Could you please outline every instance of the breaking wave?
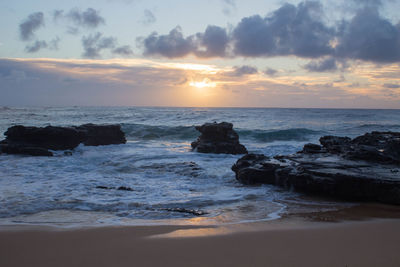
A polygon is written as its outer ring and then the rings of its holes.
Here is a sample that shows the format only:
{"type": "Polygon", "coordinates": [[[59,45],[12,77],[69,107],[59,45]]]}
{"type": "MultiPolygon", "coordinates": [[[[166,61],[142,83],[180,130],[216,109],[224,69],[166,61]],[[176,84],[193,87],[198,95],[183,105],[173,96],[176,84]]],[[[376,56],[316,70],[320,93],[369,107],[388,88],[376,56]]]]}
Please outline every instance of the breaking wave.
{"type": "MultiPolygon", "coordinates": [[[[156,126],[140,124],[122,124],[122,128],[126,135],[128,140],[179,140],[194,141],[199,135],[199,133],[194,126],[156,126]]],[[[248,139],[259,142],[289,141],[303,141],[308,140],[310,136],[320,135],[323,132],[304,128],[290,128],[292,129],[276,130],[263,130],[257,129],[253,130],[241,129],[235,129],[239,135],[240,139],[244,140],[248,139]]]]}

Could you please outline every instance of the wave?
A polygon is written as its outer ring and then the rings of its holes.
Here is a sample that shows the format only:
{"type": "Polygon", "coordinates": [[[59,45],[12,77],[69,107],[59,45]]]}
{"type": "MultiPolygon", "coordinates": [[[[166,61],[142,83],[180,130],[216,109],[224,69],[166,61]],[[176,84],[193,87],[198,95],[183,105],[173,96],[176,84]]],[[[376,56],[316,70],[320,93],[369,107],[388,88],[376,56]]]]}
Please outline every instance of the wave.
{"type": "Polygon", "coordinates": [[[157,126],[138,124],[122,124],[122,130],[126,133],[127,139],[140,140],[155,140],[159,139],[168,140],[193,140],[198,137],[199,133],[193,126],[178,126],[174,127],[170,126],[157,126]]]}
{"type": "MultiPolygon", "coordinates": [[[[122,129],[125,133],[128,140],[178,140],[193,141],[201,134],[196,130],[194,126],[156,126],[140,124],[122,124],[122,129]]],[[[274,130],[264,130],[256,129],[252,130],[244,129],[235,129],[239,135],[241,140],[250,140],[260,142],[289,141],[304,141],[308,140],[310,136],[320,135],[323,132],[304,128],[290,128],[292,129],[274,130]]]]}

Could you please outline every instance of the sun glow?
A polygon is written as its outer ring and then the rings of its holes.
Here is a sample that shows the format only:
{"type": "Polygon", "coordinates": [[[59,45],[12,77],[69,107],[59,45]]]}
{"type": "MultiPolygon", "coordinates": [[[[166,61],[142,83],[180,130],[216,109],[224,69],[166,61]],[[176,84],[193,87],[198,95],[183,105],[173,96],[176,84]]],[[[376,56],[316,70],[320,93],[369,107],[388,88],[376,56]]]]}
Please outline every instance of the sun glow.
{"type": "Polygon", "coordinates": [[[190,86],[202,89],[203,88],[214,88],[216,87],[216,83],[211,81],[210,79],[206,78],[202,80],[204,81],[191,81],[189,84],[190,86]]]}

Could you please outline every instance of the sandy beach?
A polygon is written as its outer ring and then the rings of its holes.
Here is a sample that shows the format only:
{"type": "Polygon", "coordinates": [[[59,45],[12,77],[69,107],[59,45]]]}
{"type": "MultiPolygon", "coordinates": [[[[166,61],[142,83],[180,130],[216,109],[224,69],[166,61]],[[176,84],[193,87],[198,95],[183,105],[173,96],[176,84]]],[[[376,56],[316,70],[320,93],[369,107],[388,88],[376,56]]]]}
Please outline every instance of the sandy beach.
{"type": "Polygon", "coordinates": [[[0,266],[20,266],[186,266],[385,266],[400,266],[399,246],[400,242],[400,219],[379,219],[336,223],[328,222],[322,223],[293,219],[268,222],[212,227],[171,226],[146,226],[63,229],[45,227],[19,226],[2,227],[0,233],[0,266]]]}

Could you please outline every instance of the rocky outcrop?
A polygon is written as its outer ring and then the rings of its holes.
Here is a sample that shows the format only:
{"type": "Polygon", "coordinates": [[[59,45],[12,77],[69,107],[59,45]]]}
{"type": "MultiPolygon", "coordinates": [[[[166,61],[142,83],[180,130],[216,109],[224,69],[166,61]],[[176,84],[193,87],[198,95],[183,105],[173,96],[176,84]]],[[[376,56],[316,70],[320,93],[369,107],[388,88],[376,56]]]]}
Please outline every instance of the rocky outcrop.
{"type": "Polygon", "coordinates": [[[0,142],[0,149],[3,153],[12,154],[19,154],[37,156],[51,156],[54,154],[50,150],[70,150],[76,148],[81,142],[88,146],[93,146],[125,143],[126,141],[125,136],[119,125],[103,125],[85,124],[85,125],[69,127],[57,127],[53,126],[41,127],[28,127],[20,125],[10,127],[4,134],[7,138],[0,142]]]}
{"type": "Polygon", "coordinates": [[[303,150],[293,155],[279,156],[272,158],[263,155],[249,154],[238,160],[232,167],[237,179],[244,184],[257,184],[262,183],[271,184],[306,193],[339,198],[349,200],[374,201],[400,205],[400,157],[399,153],[400,133],[384,132],[372,132],[354,139],[339,137],[327,136],[320,138],[321,146],[314,144],[306,144],[303,150]]]}
{"type": "Polygon", "coordinates": [[[191,146],[195,151],[203,153],[231,154],[247,154],[247,149],[243,145],[239,143],[239,137],[237,133],[233,130],[233,124],[225,122],[218,123],[214,122],[215,123],[206,123],[201,126],[197,126],[195,127],[201,134],[196,141],[192,142],[191,146]]]}

